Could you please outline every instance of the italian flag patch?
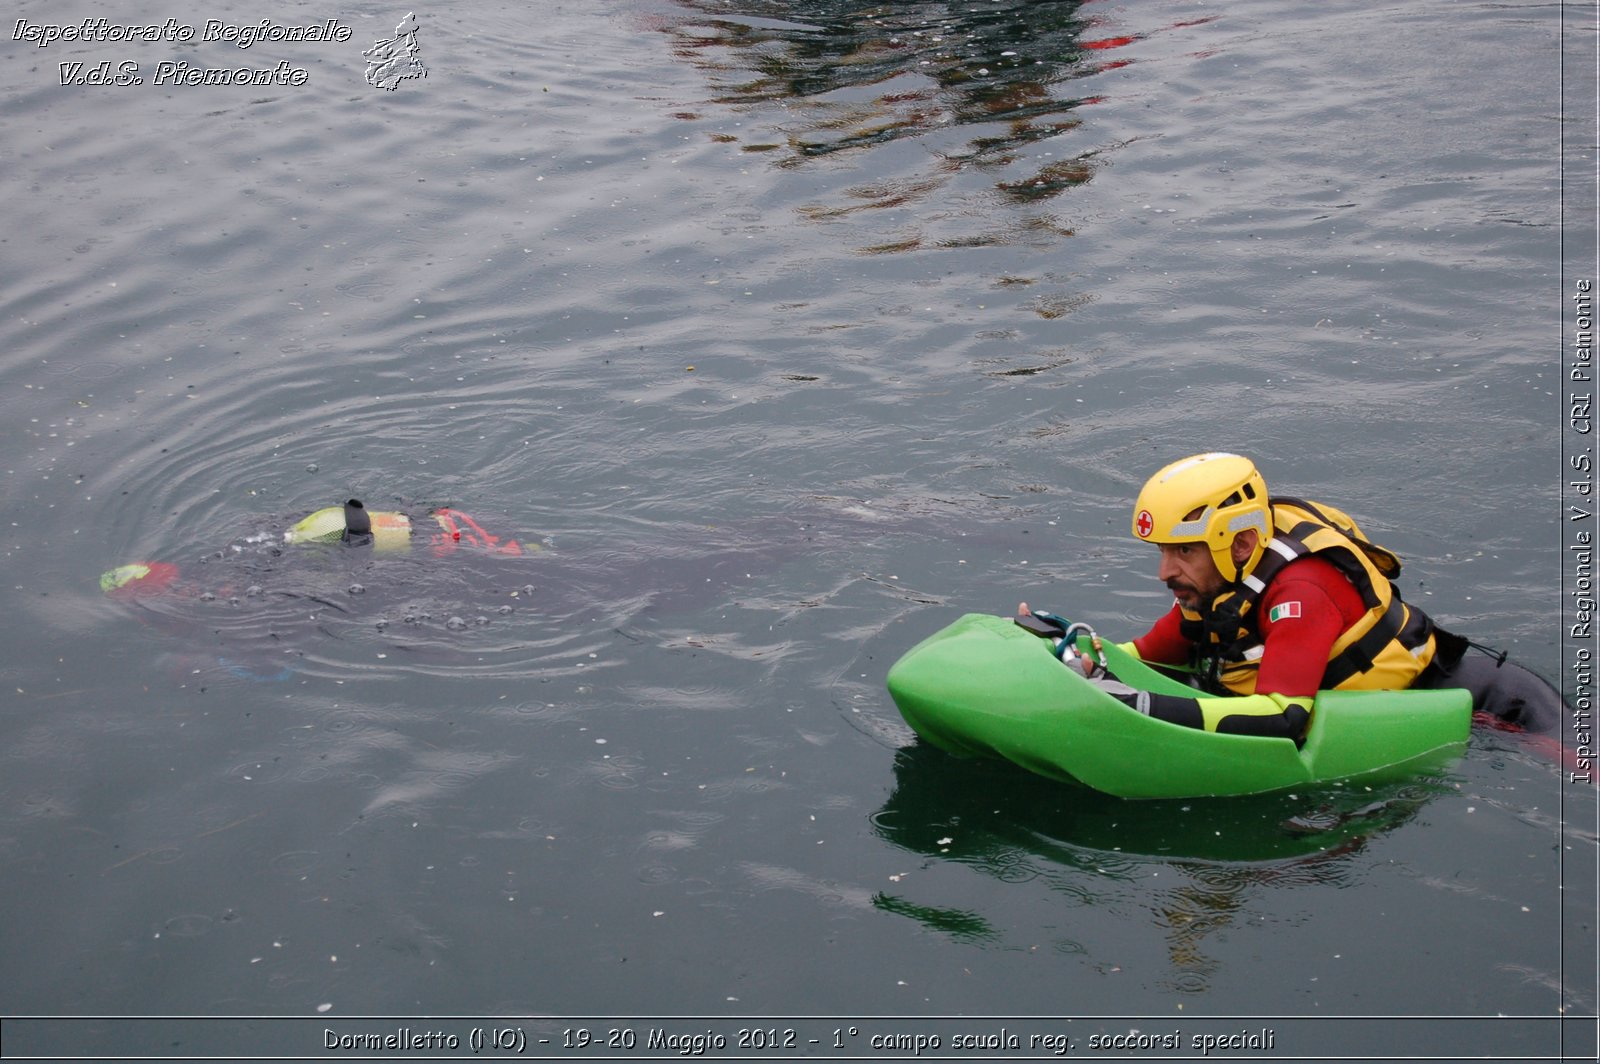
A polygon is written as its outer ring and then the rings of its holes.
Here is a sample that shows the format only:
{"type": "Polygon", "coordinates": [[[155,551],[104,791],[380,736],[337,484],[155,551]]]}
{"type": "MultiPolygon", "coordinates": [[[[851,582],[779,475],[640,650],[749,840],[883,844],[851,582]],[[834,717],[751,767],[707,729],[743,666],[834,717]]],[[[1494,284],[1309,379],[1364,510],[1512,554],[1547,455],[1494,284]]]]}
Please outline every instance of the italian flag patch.
{"type": "Polygon", "coordinates": [[[1276,622],[1285,618],[1301,618],[1301,604],[1298,600],[1280,603],[1271,608],[1268,613],[1268,622],[1276,622]]]}

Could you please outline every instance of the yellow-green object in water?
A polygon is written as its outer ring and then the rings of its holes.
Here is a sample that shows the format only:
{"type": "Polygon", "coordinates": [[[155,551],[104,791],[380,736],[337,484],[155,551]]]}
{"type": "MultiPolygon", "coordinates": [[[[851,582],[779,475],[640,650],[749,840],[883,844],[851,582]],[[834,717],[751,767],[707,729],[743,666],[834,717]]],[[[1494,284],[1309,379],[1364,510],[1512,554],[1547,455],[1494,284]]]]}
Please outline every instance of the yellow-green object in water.
{"type": "Polygon", "coordinates": [[[100,578],[100,585],[102,592],[110,592],[120,588],[132,581],[142,579],[150,573],[150,567],[144,564],[136,563],[120,566],[102,574],[100,578]]]}
{"type": "Polygon", "coordinates": [[[397,512],[367,511],[358,500],[351,500],[343,506],[327,507],[314,512],[295,524],[284,533],[285,542],[292,544],[315,542],[337,542],[356,535],[370,535],[373,549],[379,551],[408,551],[411,544],[411,522],[405,514],[397,512]]]}
{"type": "Polygon", "coordinates": [[[103,573],[100,578],[100,586],[103,593],[122,596],[150,594],[166,590],[176,581],[178,574],[177,567],[164,561],[126,564],[103,573]]]}
{"type": "MultiPolygon", "coordinates": [[[[957,755],[1001,757],[1042,775],[1127,798],[1166,798],[1254,794],[1335,781],[1396,779],[1448,765],[1465,750],[1471,726],[1472,699],[1467,690],[1319,691],[1303,747],[1287,739],[1208,732],[1162,721],[1134,711],[1055,658],[1049,643],[1004,618],[970,613],[912,648],[888,671],[887,685],[901,714],[924,741],[957,755]]],[[[1102,650],[1117,679],[1137,689],[1193,697],[1197,691],[1147,666],[1107,640],[1102,650]]]]}

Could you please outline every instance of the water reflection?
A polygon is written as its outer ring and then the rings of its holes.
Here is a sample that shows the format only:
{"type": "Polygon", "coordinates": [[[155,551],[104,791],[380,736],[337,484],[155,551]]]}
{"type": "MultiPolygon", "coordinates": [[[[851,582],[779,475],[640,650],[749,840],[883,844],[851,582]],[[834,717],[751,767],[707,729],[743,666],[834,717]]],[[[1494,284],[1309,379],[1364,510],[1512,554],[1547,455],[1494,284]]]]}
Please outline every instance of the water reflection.
{"type": "MultiPolygon", "coordinates": [[[[1248,918],[1252,897],[1266,888],[1345,884],[1361,870],[1355,858],[1372,839],[1406,824],[1428,801],[1448,788],[1425,780],[1396,785],[1224,799],[1133,802],[1041,779],[999,763],[955,760],[920,743],[896,753],[894,792],[874,818],[875,831],[887,841],[935,860],[960,862],[1006,882],[1039,881],[1082,906],[1127,911],[1158,928],[1165,940],[1175,991],[1202,990],[1217,964],[1205,947],[1210,934],[1248,918]]],[[[884,892],[874,900],[878,909],[906,916],[958,940],[984,944],[1002,937],[987,915],[884,892]]],[[[1083,947],[1069,942],[1061,948],[1076,952],[1083,947]]]]}
{"type": "Polygon", "coordinates": [[[1092,179],[1106,143],[1076,144],[1062,138],[1082,125],[1081,109],[1104,99],[1102,87],[1088,83],[1093,76],[1133,62],[1122,50],[1147,36],[1105,25],[1082,12],[1082,0],[1048,0],[1030,3],[922,3],[867,6],[840,2],[678,0],[695,15],[667,27],[676,56],[701,71],[712,86],[711,102],[750,111],[775,104],[773,139],[746,140],[743,151],[778,153],[780,166],[796,167],[812,160],[916,138],[933,157],[932,172],[851,189],[853,204],[812,208],[812,217],[835,217],[864,209],[897,207],[928,198],[953,175],[974,168],[1008,201],[1026,203],[1049,199],[1092,179]]]}

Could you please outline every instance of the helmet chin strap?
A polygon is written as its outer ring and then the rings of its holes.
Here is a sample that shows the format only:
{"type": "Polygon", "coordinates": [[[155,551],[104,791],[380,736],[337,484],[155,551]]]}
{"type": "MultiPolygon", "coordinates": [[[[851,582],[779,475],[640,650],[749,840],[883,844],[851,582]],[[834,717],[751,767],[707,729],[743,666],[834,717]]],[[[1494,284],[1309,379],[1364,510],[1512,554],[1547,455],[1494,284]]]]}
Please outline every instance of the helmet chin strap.
{"type": "Polygon", "coordinates": [[[1233,585],[1237,587],[1243,584],[1244,579],[1247,574],[1246,569],[1252,558],[1259,557],[1259,551],[1252,549],[1251,553],[1242,561],[1234,561],[1234,574],[1233,585]]]}
{"type": "Polygon", "coordinates": [[[1218,573],[1227,581],[1227,588],[1232,589],[1240,586],[1244,577],[1244,564],[1236,559],[1234,553],[1234,543],[1230,542],[1228,549],[1227,565],[1217,564],[1218,573]],[[1232,571],[1231,579],[1227,574],[1232,571]]]}
{"type": "MultiPolygon", "coordinates": [[[[1245,531],[1256,531],[1257,541],[1243,561],[1234,560],[1232,552],[1237,543],[1237,536],[1235,542],[1230,544],[1230,559],[1233,563],[1234,576],[1230,586],[1237,587],[1241,586],[1246,575],[1246,567],[1253,558],[1259,558],[1262,553],[1263,538],[1260,530],[1248,529],[1245,531]]],[[[1243,530],[1236,535],[1243,535],[1243,530]]]]}

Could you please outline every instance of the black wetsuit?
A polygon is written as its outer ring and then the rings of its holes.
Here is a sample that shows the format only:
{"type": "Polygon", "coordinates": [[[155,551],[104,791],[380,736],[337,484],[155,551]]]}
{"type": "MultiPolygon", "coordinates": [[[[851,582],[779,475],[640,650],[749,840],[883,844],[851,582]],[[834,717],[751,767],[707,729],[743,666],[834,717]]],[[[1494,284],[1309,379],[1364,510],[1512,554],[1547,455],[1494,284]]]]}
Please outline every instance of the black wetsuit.
{"type": "Polygon", "coordinates": [[[1442,644],[1440,653],[1411,686],[1424,689],[1464,688],[1472,693],[1474,711],[1486,713],[1531,733],[1553,733],[1559,731],[1568,710],[1559,692],[1549,683],[1528,669],[1497,654],[1491,654],[1475,648],[1466,648],[1458,655],[1449,655],[1442,644]],[[1449,665],[1440,660],[1454,658],[1449,665]]]}

